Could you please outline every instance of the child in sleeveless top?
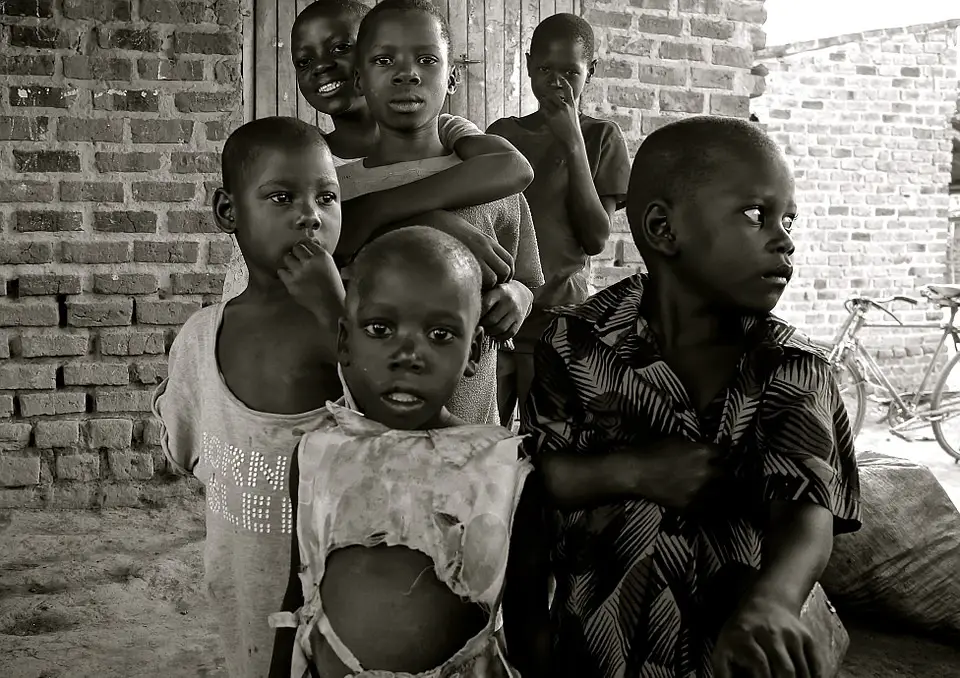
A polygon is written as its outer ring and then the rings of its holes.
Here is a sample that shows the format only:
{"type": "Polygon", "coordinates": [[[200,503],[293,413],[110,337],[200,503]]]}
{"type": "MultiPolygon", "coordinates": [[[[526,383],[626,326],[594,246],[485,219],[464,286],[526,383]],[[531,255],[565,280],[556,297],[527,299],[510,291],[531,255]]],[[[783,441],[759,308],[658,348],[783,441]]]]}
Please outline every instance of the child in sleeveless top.
{"type": "MultiPolygon", "coordinates": [[[[426,179],[384,191],[374,200],[361,196],[342,204],[344,223],[351,226],[337,252],[346,256],[355,253],[374,231],[388,224],[431,212],[468,206],[503,198],[524,190],[533,178],[533,171],[526,159],[504,138],[485,134],[472,122],[462,117],[444,114],[439,117],[439,135],[444,147],[464,161],[460,164],[426,179]]],[[[325,138],[338,165],[365,157],[377,143],[380,131],[363,98],[354,88],[355,46],[359,23],[370,8],[358,0],[321,0],[306,7],[297,17],[291,33],[291,49],[299,90],[308,103],[320,113],[330,116],[335,128],[325,138]]],[[[513,258],[492,239],[477,232],[462,221],[449,216],[434,224],[464,242],[479,259],[488,286],[508,280],[512,273],[513,258]]],[[[236,247],[225,280],[223,300],[228,300],[243,290],[247,281],[245,264],[236,247]]]]}
{"type": "Polygon", "coordinates": [[[514,519],[530,466],[518,456],[519,438],[499,426],[463,424],[444,407],[462,377],[475,371],[480,352],[481,278],[476,260],[460,242],[434,229],[414,226],[388,233],[362,249],[350,267],[345,316],[341,321],[338,350],[345,396],[329,406],[324,423],[301,439],[291,465],[290,494],[296,510],[289,585],[282,612],[271,619],[278,628],[271,676],[300,678],[309,674],[328,678],[390,676],[489,678],[510,675],[496,631],[514,519]]]}

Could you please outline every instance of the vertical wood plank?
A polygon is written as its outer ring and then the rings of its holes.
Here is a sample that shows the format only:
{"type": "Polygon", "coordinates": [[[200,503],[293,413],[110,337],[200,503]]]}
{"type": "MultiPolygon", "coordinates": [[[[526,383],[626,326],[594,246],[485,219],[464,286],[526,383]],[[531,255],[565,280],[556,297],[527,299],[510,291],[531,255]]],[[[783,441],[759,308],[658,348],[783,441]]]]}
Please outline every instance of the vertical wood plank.
{"type": "Polygon", "coordinates": [[[526,115],[538,110],[538,104],[533,94],[526,66],[526,59],[525,55],[529,52],[530,44],[533,32],[540,20],[540,0],[521,0],[521,50],[523,55],[522,59],[521,96],[521,115],[526,115]]]}
{"type": "Polygon", "coordinates": [[[255,7],[255,23],[256,93],[255,118],[277,115],[278,82],[277,75],[277,4],[278,0],[257,0],[255,7]]]}
{"type": "Polygon", "coordinates": [[[297,117],[297,98],[298,92],[295,69],[292,62],[291,43],[291,33],[297,10],[297,2],[290,0],[277,0],[277,49],[278,115],[297,117]]]}
{"type": "Polygon", "coordinates": [[[484,0],[466,0],[468,15],[467,40],[467,58],[482,63],[466,64],[464,68],[468,85],[467,98],[467,117],[482,129],[486,129],[486,97],[485,66],[483,62],[485,58],[485,13],[484,0]]]}
{"type": "Polygon", "coordinates": [[[504,18],[503,109],[503,116],[521,116],[521,94],[525,72],[523,55],[525,51],[522,42],[521,26],[522,6],[522,0],[506,0],[504,18]]]}
{"type": "MultiPolygon", "coordinates": [[[[296,116],[304,121],[314,125],[319,125],[318,113],[303,97],[295,83],[296,73],[294,67],[294,85],[296,97],[296,116]]],[[[312,4],[313,0],[296,0],[296,12],[298,16],[308,5],[312,4]]]]}
{"type": "Polygon", "coordinates": [[[469,117],[468,103],[469,81],[469,75],[466,66],[458,63],[463,56],[468,52],[468,14],[465,0],[448,0],[448,24],[450,29],[453,61],[457,63],[460,71],[460,84],[456,93],[448,98],[448,112],[462,117],[469,117]]]}
{"type": "Polygon", "coordinates": [[[485,119],[486,126],[503,117],[505,82],[506,78],[504,52],[504,19],[505,5],[504,0],[486,0],[484,28],[485,38],[485,48],[483,52],[486,96],[485,119]]]}

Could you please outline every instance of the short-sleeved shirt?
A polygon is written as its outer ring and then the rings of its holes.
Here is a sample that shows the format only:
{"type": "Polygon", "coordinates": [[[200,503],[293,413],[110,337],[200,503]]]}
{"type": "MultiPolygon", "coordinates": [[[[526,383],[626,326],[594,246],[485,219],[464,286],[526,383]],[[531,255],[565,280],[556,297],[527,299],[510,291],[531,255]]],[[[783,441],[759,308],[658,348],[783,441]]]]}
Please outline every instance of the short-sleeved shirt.
{"type": "MultiPolygon", "coordinates": [[[[227,265],[221,301],[226,302],[242,293],[247,286],[249,274],[236,240],[232,238],[233,248],[231,258],[227,265]]],[[[441,141],[445,148],[452,151],[457,142],[466,137],[484,134],[476,125],[469,120],[461,117],[447,114],[440,114],[438,122],[438,128],[441,141]]],[[[335,167],[354,162],[356,159],[345,159],[333,156],[335,167]]],[[[348,199],[341,196],[341,200],[348,199]]]]}
{"type": "Polygon", "coordinates": [[[734,378],[702,415],[696,412],[677,376],[663,361],[641,308],[645,276],[633,276],[602,291],[580,306],[561,308],[537,346],[534,356],[536,375],[521,423],[521,433],[528,434],[534,464],[555,452],[589,455],[620,446],[636,446],[639,455],[644,446],[670,435],[719,445],[731,480],[723,505],[711,505],[709,514],[675,511],[640,498],[612,503],[587,510],[556,512],[557,532],[551,556],[557,587],[553,609],[558,655],[573,674],[603,678],[667,675],[679,678],[710,678],[710,655],[721,623],[733,610],[745,583],[760,565],[763,520],[772,501],[812,502],[833,512],[835,533],[860,529],[859,479],[850,425],[827,359],[791,326],[770,315],[743,317],[747,348],[734,378]]]}
{"type": "MultiPolygon", "coordinates": [[[[569,180],[567,154],[547,126],[531,128],[515,117],[506,117],[493,123],[486,132],[506,138],[524,155],[534,168],[535,178],[524,192],[533,216],[545,282],[536,292],[532,311],[514,341],[517,351],[530,353],[551,318],[546,308],[579,303],[587,299],[590,261],[576,235],[567,201],[569,180]]],[[[598,196],[615,198],[618,210],[624,206],[629,180],[631,165],[623,135],[616,123],[580,114],[580,122],[587,157],[598,196]]]]}
{"type": "MultiPolygon", "coordinates": [[[[515,279],[535,291],[543,282],[536,236],[529,208],[521,193],[500,200],[450,211],[476,227],[481,232],[494,239],[515,258],[515,279]]],[[[453,167],[462,161],[454,154],[444,156],[366,168],[362,160],[338,167],[338,176],[344,200],[410,183],[453,167]]],[[[496,394],[496,352],[490,342],[485,342],[476,374],[462,379],[448,406],[451,412],[469,424],[499,424],[496,394]]]]}

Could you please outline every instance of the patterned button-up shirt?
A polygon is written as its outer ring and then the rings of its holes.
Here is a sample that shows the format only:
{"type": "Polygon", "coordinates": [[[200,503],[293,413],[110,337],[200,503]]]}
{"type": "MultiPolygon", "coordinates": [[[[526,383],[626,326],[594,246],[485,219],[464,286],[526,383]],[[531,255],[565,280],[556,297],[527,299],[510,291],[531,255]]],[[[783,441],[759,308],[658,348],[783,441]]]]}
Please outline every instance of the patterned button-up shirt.
{"type": "Polygon", "coordinates": [[[760,566],[761,524],[773,500],[811,502],[831,510],[837,534],[859,528],[859,482],[850,426],[830,366],[817,349],[790,326],[770,315],[743,318],[748,347],[729,386],[700,415],[692,405],[680,381],[659,355],[656,340],[640,310],[645,276],[634,276],[606,289],[579,306],[563,308],[542,337],[535,354],[536,377],[523,416],[521,432],[528,434],[534,463],[553,452],[600,453],[614,446],[635,445],[640,455],[645,444],[670,435],[720,445],[731,480],[726,497],[735,497],[700,513],[674,511],[640,498],[555,515],[557,532],[551,558],[557,585],[553,609],[558,657],[570,675],[586,678],[709,678],[710,656],[719,626],[730,613],[749,575],[760,566]]]}

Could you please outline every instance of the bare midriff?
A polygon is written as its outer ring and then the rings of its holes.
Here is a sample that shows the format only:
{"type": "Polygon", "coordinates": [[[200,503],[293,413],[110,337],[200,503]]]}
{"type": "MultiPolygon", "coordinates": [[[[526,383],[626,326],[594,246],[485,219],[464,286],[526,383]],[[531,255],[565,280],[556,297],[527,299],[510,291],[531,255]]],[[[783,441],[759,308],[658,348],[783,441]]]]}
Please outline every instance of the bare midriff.
{"type": "MultiPolygon", "coordinates": [[[[432,560],[424,553],[401,546],[378,545],[373,547],[351,546],[335,550],[328,557],[320,591],[324,611],[334,632],[364,668],[399,672],[418,673],[436,668],[452,657],[487,624],[489,616],[478,604],[462,599],[436,577],[432,560]]],[[[351,673],[328,644],[318,637],[313,637],[314,660],[319,674],[325,678],[343,678],[351,673]]]]}

